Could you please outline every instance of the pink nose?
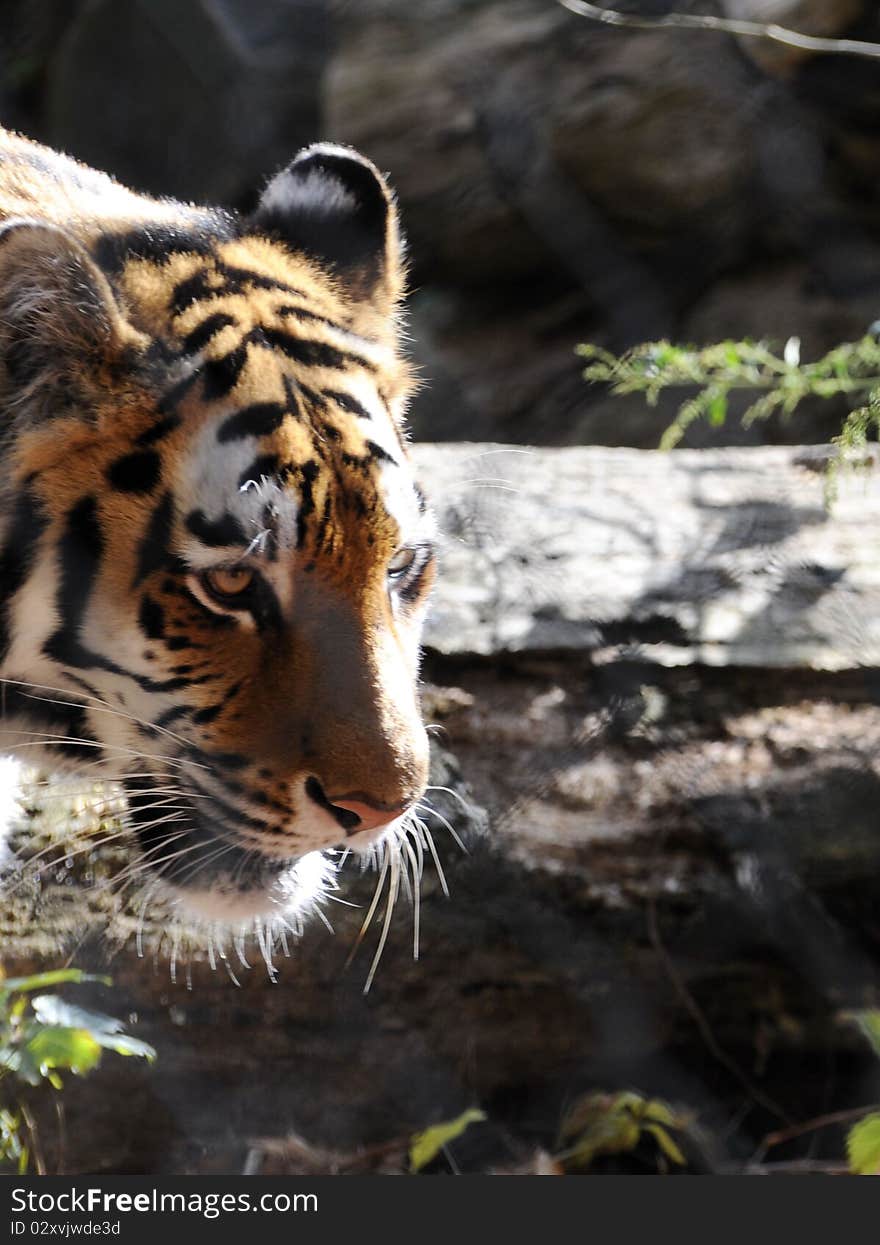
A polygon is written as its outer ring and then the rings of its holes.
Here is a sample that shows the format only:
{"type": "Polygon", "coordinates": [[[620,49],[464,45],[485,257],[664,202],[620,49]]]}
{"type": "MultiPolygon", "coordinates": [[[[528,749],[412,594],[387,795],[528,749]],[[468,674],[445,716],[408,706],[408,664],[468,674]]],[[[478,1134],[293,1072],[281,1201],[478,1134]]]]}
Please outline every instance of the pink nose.
{"type": "Polygon", "coordinates": [[[353,834],[379,829],[387,825],[407,811],[408,805],[390,809],[377,807],[362,801],[330,798],[329,802],[336,808],[344,810],[355,815],[359,819],[359,823],[347,832],[353,834]]]}

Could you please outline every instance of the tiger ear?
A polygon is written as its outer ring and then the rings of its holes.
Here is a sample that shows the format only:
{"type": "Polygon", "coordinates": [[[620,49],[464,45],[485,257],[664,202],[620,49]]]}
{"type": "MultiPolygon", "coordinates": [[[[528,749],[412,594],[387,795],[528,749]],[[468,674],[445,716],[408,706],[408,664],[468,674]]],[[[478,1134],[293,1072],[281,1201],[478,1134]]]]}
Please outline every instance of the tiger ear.
{"type": "Polygon", "coordinates": [[[106,277],[77,240],[60,228],[38,221],[14,219],[0,227],[0,375],[4,389],[17,405],[31,405],[47,416],[69,409],[79,396],[86,400],[88,389],[98,384],[107,365],[118,359],[135,334],[123,317],[106,277]]]}
{"type": "Polygon", "coordinates": [[[393,195],[386,181],[371,162],[352,149],[330,144],[316,144],[301,151],[292,162],[269,182],[249,223],[258,230],[277,236],[291,248],[304,253],[329,269],[353,298],[373,304],[384,315],[392,310],[402,295],[404,283],[403,247],[393,195]]]}

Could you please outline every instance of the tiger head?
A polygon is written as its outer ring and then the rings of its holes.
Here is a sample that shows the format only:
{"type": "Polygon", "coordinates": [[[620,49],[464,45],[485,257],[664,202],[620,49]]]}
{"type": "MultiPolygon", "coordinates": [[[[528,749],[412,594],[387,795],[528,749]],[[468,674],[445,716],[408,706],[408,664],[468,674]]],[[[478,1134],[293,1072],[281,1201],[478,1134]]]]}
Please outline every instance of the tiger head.
{"type": "Polygon", "coordinates": [[[161,219],[55,225],[25,218],[8,222],[0,237],[0,395],[6,422],[1,650],[7,713],[19,713],[55,756],[123,781],[144,875],[197,917],[238,921],[282,908],[297,860],[339,845],[364,846],[402,826],[425,789],[428,751],[417,699],[418,638],[434,568],[432,520],[408,464],[402,416],[412,381],[398,351],[398,307],[404,283],[394,200],[376,168],[351,150],[323,144],[307,149],[271,181],[249,218],[164,204],[161,219]]]}

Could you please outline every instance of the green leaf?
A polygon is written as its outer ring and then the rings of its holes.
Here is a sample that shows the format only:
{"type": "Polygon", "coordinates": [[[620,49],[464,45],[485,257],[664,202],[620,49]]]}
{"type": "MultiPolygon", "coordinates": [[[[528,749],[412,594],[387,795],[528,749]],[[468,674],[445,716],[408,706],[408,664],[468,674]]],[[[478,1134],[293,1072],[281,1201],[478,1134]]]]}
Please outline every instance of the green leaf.
{"type": "Polygon", "coordinates": [[[577,1101],[567,1115],[561,1130],[561,1143],[569,1143],[559,1157],[572,1168],[587,1168],[600,1155],[626,1153],[635,1150],[645,1133],[653,1137],[662,1153],[672,1162],[680,1166],[686,1165],[686,1158],[670,1133],[670,1129],[682,1130],[686,1123],[665,1103],[656,1099],[646,1099],[636,1092],[622,1092],[617,1094],[596,1093],[587,1095],[577,1101]]]}
{"type": "Polygon", "coordinates": [[[857,1122],[850,1129],[847,1138],[847,1154],[851,1173],[858,1175],[880,1175],[880,1113],[874,1113],[857,1122]]]}
{"type": "Polygon", "coordinates": [[[724,424],[727,412],[727,394],[724,392],[717,392],[709,400],[707,406],[707,416],[710,424],[714,427],[718,427],[724,424]]]}
{"type": "Polygon", "coordinates": [[[50,1079],[53,1069],[68,1069],[75,1074],[82,1075],[98,1065],[101,1055],[101,1045],[87,1030],[57,1026],[40,1026],[21,1049],[22,1054],[38,1069],[40,1076],[50,1079]]]}
{"type": "Polygon", "coordinates": [[[625,1093],[614,1095],[597,1093],[585,1096],[576,1103],[563,1125],[562,1137],[572,1142],[562,1157],[577,1168],[589,1167],[597,1155],[629,1152],[637,1146],[642,1131],[633,1109],[639,1100],[638,1096],[625,1093]]]}
{"type": "Polygon", "coordinates": [[[409,1159],[411,1173],[417,1173],[432,1161],[448,1143],[456,1139],[473,1123],[486,1120],[485,1113],[477,1109],[469,1109],[454,1120],[444,1122],[413,1135],[410,1142],[409,1159]]]}
{"type": "Polygon", "coordinates": [[[865,1009],[861,1010],[852,1010],[841,1013],[841,1019],[854,1023],[859,1029],[871,1046],[875,1054],[880,1058],[880,1009],[865,1009]]]}
{"type": "Polygon", "coordinates": [[[120,1020],[102,1013],[93,1012],[69,1003],[60,997],[51,995],[33,997],[32,1005],[36,1018],[41,1024],[49,1026],[60,1026],[87,1032],[99,1046],[124,1056],[144,1057],[151,1062],[156,1058],[156,1050],[147,1043],[123,1033],[124,1025],[120,1020]]]}
{"type": "Polygon", "coordinates": [[[25,993],[66,983],[97,982],[111,985],[111,979],[104,976],[98,976],[73,968],[48,971],[27,977],[0,979],[0,996],[13,993],[25,993]]]}

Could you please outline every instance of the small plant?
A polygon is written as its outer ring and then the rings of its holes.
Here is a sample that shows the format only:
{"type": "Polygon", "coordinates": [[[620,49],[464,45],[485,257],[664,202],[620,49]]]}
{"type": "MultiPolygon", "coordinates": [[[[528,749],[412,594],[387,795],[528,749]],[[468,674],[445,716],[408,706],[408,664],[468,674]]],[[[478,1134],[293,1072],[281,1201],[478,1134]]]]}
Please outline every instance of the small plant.
{"type": "MultiPolygon", "coordinates": [[[[849,1128],[846,1141],[847,1157],[851,1173],[857,1175],[880,1175],[880,1112],[866,1107],[866,1114],[849,1128]]],[[[875,1053],[880,1059],[880,1009],[865,1009],[841,1013],[841,1019],[855,1024],[875,1053]]]]}
{"type": "Polygon", "coordinates": [[[646,1140],[652,1140],[658,1169],[667,1169],[669,1165],[684,1167],[687,1161],[674,1135],[686,1133],[689,1121],[660,1100],[647,1098],[635,1092],[625,1091],[614,1093],[590,1093],[578,1099],[568,1111],[562,1123],[555,1157],[566,1172],[589,1169],[597,1157],[632,1153],[646,1140]]]}
{"type": "MultiPolygon", "coordinates": [[[[54,993],[36,993],[62,984],[101,981],[109,985],[109,979],[91,976],[77,969],[62,969],[25,977],[0,980],[0,1085],[10,1078],[31,1087],[46,1085],[56,1092],[63,1088],[61,1070],[83,1076],[98,1066],[104,1049],[109,1049],[121,1055],[155,1059],[155,1051],[146,1043],[126,1035],[120,1020],[72,1005],[54,993]]],[[[7,1103],[0,1108],[0,1164],[13,1165],[21,1174],[27,1170],[30,1159],[30,1149],[25,1140],[25,1124],[33,1140],[33,1124],[23,1103],[7,1103]]]]}
{"type": "Polygon", "coordinates": [[[487,1120],[485,1113],[473,1107],[454,1119],[430,1127],[411,1136],[409,1146],[409,1169],[411,1174],[418,1174],[436,1158],[444,1150],[446,1146],[464,1133],[471,1124],[487,1120]]]}
{"type": "Polygon", "coordinates": [[[728,340],[701,348],[661,341],[640,345],[619,357],[599,347],[589,344],[578,347],[578,352],[587,362],[583,375],[587,381],[607,383],[614,394],[643,393],[648,403],[655,405],[662,391],[676,387],[697,391],[684,398],[671,425],[665,430],[659,445],[665,450],[676,446],[692,424],[701,419],[718,428],[727,419],[730,395],[739,390],[757,395],[739,416],[744,427],[777,413],[788,419],[807,396],[828,399],[843,396],[858,403],[845,418],[840,434],[833,439],[844,456],[864,448],[871,433],[880,434],[880,322],[858,341],[839,345],[814,362],[801,362],[799,338],[790,337],[780,354],[763,342],[728,340]]]}

